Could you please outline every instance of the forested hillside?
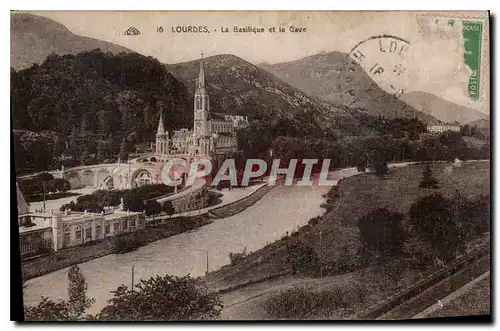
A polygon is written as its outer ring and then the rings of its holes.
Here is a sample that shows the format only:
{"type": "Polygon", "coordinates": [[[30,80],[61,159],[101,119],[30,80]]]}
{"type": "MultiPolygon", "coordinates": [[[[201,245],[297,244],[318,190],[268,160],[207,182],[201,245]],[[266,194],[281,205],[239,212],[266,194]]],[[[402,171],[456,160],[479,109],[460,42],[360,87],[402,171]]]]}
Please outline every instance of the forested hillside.
{"type": "MultiPolygon", "coordinates": [[[[137,54],[120,54],[104,53],[97,49],[92,51],[71,55],[58,56],[54,54],[48,57],[42,64],[18,71],[11,69],[11,108],[14,129],[38,133],[29,135],[31,140],[49,130],[52,136],[56,136],[58,143],[48,147],[52,155],[58,155],[63,151],[70,155],[79,156],[83,154],[114,154],[113,149],[120,148],[120,144],[147,143],[153,140],[160,110],[163,110],[165,125],[168,130],[177,129],[192,121],[191,97],[185,86],[179,82],[166,70],[165,66],[155,59],[137,54]]],[[[17,141],[16,154],[29,154],[33,144],[17,141]]],[[[16,156],[16,168],[40,168],[34,164],[27,164],[16,156]]],[[[15,138],[26,137],[26,134],[15,134],[15,138]]]]}
{"type": "Polygon", "coordinates": [[[151,135],[151,128],[157,123],[159,110],[163,109],[168,129],[177,128],[188,121],[192,114],[187,111],[191,104],[188,90],[170,74],[162,64],[155,59],[137,54],[118,54],[104,53],[97,49],[89,52],[83,52],[76,55],[51,55],[40,65],[35,65],[27,69],[19,71],[11,70],[11,105],[15,129],[25,129],[33,131],[52,130],[67,136],[75,132],[87,132],[104,136],[118,134],[137,134],[138,136],[151,135]]]}

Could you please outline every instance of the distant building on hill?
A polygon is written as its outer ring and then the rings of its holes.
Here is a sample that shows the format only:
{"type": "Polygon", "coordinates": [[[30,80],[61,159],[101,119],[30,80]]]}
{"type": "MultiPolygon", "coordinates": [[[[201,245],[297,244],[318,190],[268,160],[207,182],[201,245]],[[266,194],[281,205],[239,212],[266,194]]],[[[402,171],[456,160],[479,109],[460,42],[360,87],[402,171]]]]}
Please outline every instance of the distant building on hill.
{"type": "Polygon", "coordinates": [[[442,133],[448,131],[456,132],[460,132],[460,126],[458,125],[428,125],[427,124],[426,129],[429,133],[442,133]]]}

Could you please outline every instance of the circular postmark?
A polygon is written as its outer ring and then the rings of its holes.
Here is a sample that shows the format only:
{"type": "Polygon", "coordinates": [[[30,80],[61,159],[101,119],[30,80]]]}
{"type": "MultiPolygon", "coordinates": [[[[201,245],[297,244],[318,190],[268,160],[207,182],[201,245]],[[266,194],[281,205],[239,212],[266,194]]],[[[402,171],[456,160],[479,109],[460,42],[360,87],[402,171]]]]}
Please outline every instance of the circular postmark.
{"type": "Polygon", "coordinates": [[[340,72],[341,87],[341,96],[344,103],[351,107],[363,107],[367,98],[375,99],[384,92],[390,94],[397,100],[405,91],[406,54],[411,44],[406,40],[395,36],[387,35],[380,35],[371,37],[360,42],[353,47],[349,53],[345,63],[340,72]]]}

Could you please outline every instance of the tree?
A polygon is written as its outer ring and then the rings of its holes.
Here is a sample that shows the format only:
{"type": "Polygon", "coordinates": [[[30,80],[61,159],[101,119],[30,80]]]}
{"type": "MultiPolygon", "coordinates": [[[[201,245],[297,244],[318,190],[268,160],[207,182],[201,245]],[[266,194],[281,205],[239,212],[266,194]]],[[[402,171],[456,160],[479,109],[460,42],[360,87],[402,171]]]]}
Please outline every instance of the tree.
{"type": "Polygon", "coordinates": [[[479,154],[481,159],[490,159],[491,157],[491,147],[489,142],[486,142],[479,150],[479,154]]]}
{"type": "Polygon", "coordinates": [[[162,206],[157,202],[158,201],[153,199],[151,200],[147,200],[145,204],[145,212],[147,216],[159,214],[162,210],[162,206]]]}
{"type": "Polygon", "coordinates": [[[55,302],[48,298],[42,296],[42,300],[36,305],[32,306],[24,306],[24,321],[66,321],[71,320],[71,316],[69,307],[67,302],[60,300],[55,302]]]}
{"type": "Polygon", "coordinates": [[[453,214],[452,209],[452,202],[439,193],[435,193],[418,199],[410,208],[410,222],[417,231],[424,242],[428,244],[435,255],[444,261],[450,261],[454,259],[457,249],[463,249],[463,241],[459,234],[457,219],[453,214]]]}
{"type": "Polygon", "coordinates": [[[380,157],[377,157],[373,159],[370,164],[370,168],[374,171],[377,176],[382,176],[388,173],[388,165],[387,160],[384,159],[380,157]]]}
{"type": "Polygon", "coordinates": [[[44,182],[48,182],[53,179],[54,179],[53,175],[52,175],[48,173],[41,173],[43,174],[39,174],[37,177],[40,181],[44,182]]]}
{"type": "Polygon", "coordinates": [[[45,184],[46,190],[46,191],[52,193],[56,193],[57,191],[57,189],[55,185],[54,184],[54,179],[53,179],[49,181],[45,184]]]}
{"type": "Polygon", "coordinates": [[[73,210],[82,212],[86,210],[90,212],[100,212],[102,211],[104,206],[102,204],[97,198],[95,195],[84,195],[77,197],[77,201],[75,205],[71,207],[75,207],[77,209],[71,209],[73,210]]]}
{"type": "Polygon", "coordinates": [[[469,239],[482,234],[490,229],[491,214],[490,196],[482,195],[470,200],[465,198],[458,194],[454,199],[455,209],[458,219],[460,235],[463,238],[469,239]]]}
{"type": "Polygon", "coordinates": [[[360,240],[363,250],[368,253],[376,253],[381,257],[397,256],[402,253],[403,244],[405,240],[405,232],[402,224],[403,216],[402,214],[383,208],[378,208],[360,218],[358,224],[360,232],[360,240]]]}
{"type": "Polygon", "coordinates": [[[108,305],[98,315],[101,320],[120,320],[141,321],[146,320],[150,321],[157,320],[199,320],[212,319],[218,317],[223,307],[222,301],[217,293],[210,293],[206,287],[202,285],[200,281],[189,276],[178,277],[176,276],[167,275],[163,277],[160,276],[152,277],[148,280],[141,280],[133,290],[124,285],[119,286],[113,293],[114,297],[108,301],[108,305]]]}
{"type": "Polygon", "coordinates": [[[68,272],[68,279],[69,283],[68,290],[68,294],[69,298],[68,303],[69,308],[72,319],[80,319],[87,309],[93,304],[95,300],[87,297],[87,284],[84,276],[78,266],[79,265],[73,265],[68,272]]]}
{"type": "Polygon", "coordinates": [[[438,140],[441,148],[448,152],[448,159],[453,160],[456,158],[464,158],[466,155],[465,151],[467,150],[467,145],[463,138],[459,132],[446,131],[439,135],[438,140]]]}
{"type": "Polygon", "coordinates": [[[59,300],[55,302],[46,297],[42,297],[42,300],[37,305],[24,307],[24,319],[27,321],[59,321],[80,320],[84,318],[85,310],[89,308],[94,301],[94,299],[88,298],[86,293],[87,289],[87,284],[83,275],[78,266],[74,265],[68,270],[68,278],[69,282],[68,291],[69,301],[59,300]]]}
{"type": "Polygon", "coordinates": [[[360,155],[356,161],[357,172],[358,171],[364,173],[365,173],[367,166],[368,162],[366,153],[364,153],[360,155]]]}
{"type": "Polygon", "coordinates": [[[313,272],[317,271],[318,266],[320,262],[316,253],[313,248],[309,245],[300,241],[295,243],[288,245],[286,249],[287,254],[286,256],[286,260],[291,267],[294,274],[298,274],[308,272],[313,272]]]}
{"type": "Polygon", "coordinates": [[[49,180],[48,187],[51,192],[53,192],[58,191],[62,193],[69,191],[71,188],[71,186],[68,180],[61,178],[55,178],[50,181],[49,180]]]}
{"type": "Polygon", "coordinates": [[[427,163],[422,173],[422,178],[419,185],[420,188],[430,188],[435,189],[439,187],[437,179],[433,177],[432,171],[429,163],[427,163]]]}
{"type": "Polygon", "coordinates": [[[172,202],[168,200],[164,202],[162,206],[162,211],[164,212],[171,217],[175,212],[175,209],[172,202]]]}
{"type": "Polygon", "coordinates": [[[131,189],[133,190],[129,190],[125,191],[124,196],[123,194],[124,207],[126,210],[135,211],[133,212],[143,211],[144,209],[144,203],[141,196],[138,194],[137,189],[131,189]]]}
{"type": "Polygon", "coordinates": [[[126,138],[123,138],[120,147],[120,151],[119,156],[122,161],[124,161],[128,160],[129,151],[128,153],[128,151],[126,138]]]}
{"type": "Polygon", "coordinates": [[[128,160],[128,156],[131,150],[130,141],[128,141],[128,139],[124,137],[122,140],[122,142],[120,145],[120,152],[118,156],[119,156],[122,161],[124,161],[128,160]]]}
{"type": "Polygon", "coordinates": [[[105,147],[104,147],[102,142],[98,142],[97,145],[96,158],[96,160],[98,163],[102,163],[106,158],[105,151],[105,147]]]}

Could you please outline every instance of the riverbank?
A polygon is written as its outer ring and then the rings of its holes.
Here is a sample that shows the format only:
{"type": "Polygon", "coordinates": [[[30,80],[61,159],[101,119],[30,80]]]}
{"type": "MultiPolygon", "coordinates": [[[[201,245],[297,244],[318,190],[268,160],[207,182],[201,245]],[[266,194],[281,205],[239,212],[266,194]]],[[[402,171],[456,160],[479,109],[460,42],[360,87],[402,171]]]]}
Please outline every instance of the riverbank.
{"type": "MultiPolygon", "coordinates": [[[[166,274],[182,277],[188,274],[194,277],[204,276],[208,266],[209,271],[216,270],[230,263],[229,253],[242,252],[246,246],[247,251],[256,251],[285,234],[304,224],[309,219],[319,216],[322,212],[320,205],[324,200],[323,195],[327,193],[330,187],[326,186],[294,186],[288,187],[276,186],[253,205],[240,213],[230,217],[215,220],[210,224],[163,239],[154,242],[125,254],[111,254],[79,264],[88,284],[88,296],[95,299],[95,303],[89,308],[88,313],[93,314],[98,313],[112,296],[111,292],[122,284],[130,286],[132,269],[136,281],[166,274]]],[[[23,290],[24,304],[39,304],[41,296],[49,297],[54,300],[60,299],[67,300],[67,269],[62,269],[27,281],[23,290]]],[[[244,194],[244,190],[231,190],[235,194],[244,194]]]]}
{"type": "MultiPolygon", "coordinates": [[[[266,183],[263,183],[239,189],[234,189],[230,190],[226,189],[218,192],[214,192],[212,193],[222,194],[219,198],[219,202],[215,204],[207,206],[201,209],[178,213],[173,214],[170,216],[166,215],[158,216],[154,216],[154,221],[159,222],[173,218],[180,217],[187,217],[203,215],[209,214],[213,210],[220,209],[234,204],[240,201],[245,205],[244,201],[248,200],[254,202],[251,204],[247,204],[246,203],[247,207],[241,208],[239,212],[243,211],[249,206],[259,200],[256,199],[251,197],[262,188],[268,185],[266,183]]],[[[149,221],[153,220],[153,217],[148,217],[149,221]]],[[[263,195],[269,191],[265,191],[265,193],[259,196],[260,199],[263,195]]]]}
{"type": "Polygon", "coordinates": [[[437,163],[432,165],[432,171],[439,182],[440,188],[434,191],[418,187],[424,165],[420,164],[405,166],[396,163],[390,167],[390,172],[383,179],[371,174],[357,175],[355,169],[349,173],[349,179],[343,176],[335,189],[330,191],[327,197],[334,195],[328,207],[328,211],[321,216],[280,239],[250,254],[243,260],[233,265],[227,265],[204,278],[208,286],[217,291],[247,283],[253,283],[289,271],[289,267],[286,263],[286,247],[289,242],[300,241],[312,247],[325,265],[325,275],[334,272],[337,268],[341,255],[348,251],[355,252],[359,246],[359,230],[356,224],[360,217],[373,209],[382,207],[405,214],[413,202],[420,197],[433,193],[441,192],[444,196],[452,196],[458,188],[467,198],[490,193],[490,170],[488,162],[465,162],[458,165],[447,163],[437,163]]]}
{"type": "MultiPolygon", "coordinates": [[[[264,184],[261,184],[241,190],[234,190],[233,194],[226,194],[222,196],[222,202],[218,204],[196,211],[175,214],[171,216],[155,217],[149,217],[148,225],[154,220],[159,223],[149,226],[144,230],[138,232],[126,234],[128,236],[140,236],[143,241],[147,244],[198,228],[205,225],[212,223],[208,214],[211,210],[215,211],[222,210],[216,215],[228,215],[226,216],[217,216],[214,218],[222,218],[234,215],[243,211],[252,205],[264,196],[271,188],[264,184]]],[[[44,256],[22,262],[22,272],[24,281],[34,278],[39,277],[57,270],[105,256],[113,253],[112,237],[103,240],[91,242],[84,245],[69,248],[57,251],[48,256],[44,256]]]]}
{"type": "MultiPolygon", "coordinates": [[[[99,241],[95,241],[79,246],[63,249],[46,256],[22,262],[22,270],[23,280],[25,281],[77,264],[105,256],[113,253],[112,236],[99,241]]],[[[140,235],[145,242],[147,244],[192,230],[213,222],[207,216],[195,216],[193,217],[181,217],[173,219],[161,225],[148,227],[146,229],[135,232],[124,234],[124,236],[131,236],[140,235]]]]}
{"type": "Polygon", "coordinates": [[[272,186],[264,185],[259,187],[248,195],[240,199],[222,206],[215,205],[213,209],[209,210],[208,213],[211,218],[226,218],[237,214],[243,211],[254,204],[273,188],[272,186]]]}

